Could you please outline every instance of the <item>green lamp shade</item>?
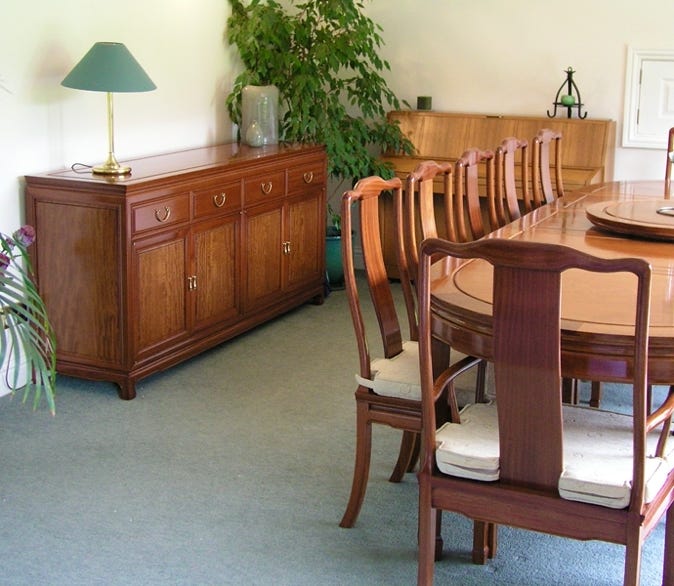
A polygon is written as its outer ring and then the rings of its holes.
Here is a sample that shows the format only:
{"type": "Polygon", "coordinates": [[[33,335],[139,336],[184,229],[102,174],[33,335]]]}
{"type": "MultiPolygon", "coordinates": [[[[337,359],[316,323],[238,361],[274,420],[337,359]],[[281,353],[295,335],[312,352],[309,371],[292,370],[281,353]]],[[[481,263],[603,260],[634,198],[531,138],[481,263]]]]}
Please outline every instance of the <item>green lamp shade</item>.
{"type": "Polygon", "coordinates": [[[111,42],[96,42],[80,61],[63,80],[60,84],[66,87],[83,90],[107,92],[142,92],[154,90],[156,86],[123,43],[111,42]]]}

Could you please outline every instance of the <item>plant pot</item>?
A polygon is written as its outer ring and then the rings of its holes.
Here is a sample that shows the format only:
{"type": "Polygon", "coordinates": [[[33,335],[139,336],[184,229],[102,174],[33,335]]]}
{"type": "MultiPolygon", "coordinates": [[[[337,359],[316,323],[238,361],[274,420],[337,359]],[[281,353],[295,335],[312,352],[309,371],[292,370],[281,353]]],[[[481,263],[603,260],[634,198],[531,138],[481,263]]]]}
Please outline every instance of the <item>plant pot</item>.
{"type": "Polygon", "coordinates": [[[341,236],[326,236],[326,268],[328,284],[332,290],[344,287],[344,273],[342,261],[342,247],[341,236]]]}

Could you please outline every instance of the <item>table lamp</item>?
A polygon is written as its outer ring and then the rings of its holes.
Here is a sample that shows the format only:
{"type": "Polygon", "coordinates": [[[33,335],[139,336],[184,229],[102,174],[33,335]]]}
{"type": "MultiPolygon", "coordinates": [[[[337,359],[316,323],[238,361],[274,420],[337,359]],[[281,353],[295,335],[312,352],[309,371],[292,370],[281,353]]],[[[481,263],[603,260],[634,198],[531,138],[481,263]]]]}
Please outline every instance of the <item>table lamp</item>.
{"type": "Polygon", "coordinates": [[[113,92],[141,92],[155,90],[156,86],[123,43],[111,42],[96,42],[81,60],[63,80],[60,85],[71,88],[92,91],[107,92],[108,136],[108,158],[102,165],[92,167],[93,173],[108,175],[124,175],[130,173],[131,168],[127,166],[121,166],[114,157],[113,105],[113,92]]]}

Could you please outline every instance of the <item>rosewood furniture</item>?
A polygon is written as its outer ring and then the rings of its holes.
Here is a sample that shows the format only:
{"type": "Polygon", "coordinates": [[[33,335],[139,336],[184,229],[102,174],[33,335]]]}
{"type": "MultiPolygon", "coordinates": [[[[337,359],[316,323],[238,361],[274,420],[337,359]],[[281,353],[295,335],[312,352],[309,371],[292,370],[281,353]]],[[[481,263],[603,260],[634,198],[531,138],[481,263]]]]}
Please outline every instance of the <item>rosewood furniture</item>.
{"type": "MultiPolygon", "coordinates": [[[[652,299],[648,362],[649,384],[671,385],[674,377],[674,244],[646,238],[629,238],[595,227],[586,215],[586,208],[601,202],[654,200],[663,199],[664,181],[607,182],[568,193],[563,198],[541,207],[485,237],[561,244],[605,258],[632,256],[645,259],[653,268],[651,295],[652,299]]],[[[573,281],[573,286],[563,307],[562,338],[562,374],[566,377],[603,381],[621,381],[626,375],[623,358],[629,354],[631,343],[629,329],[633,322],[626,308],[630,306],[632,299],[623,279],[616,277],[609,286],[598,288],[595,280],[571,274],[565,277],[573,281]],[[604,359],[616,357],[615,367],[604,359]]],[[[438,274],[433,282],[432,308],[434,315],[434,333],[451,347],[467,354],[492,360],[490,272],[473,263],[455,267],[446,274],[438,274]]]]}
{"type": "Polygon", "coordinates": [[[668,133],[668,143],[666,155],[666,165],[665,180],[667,192],[669,194],[671,176],[671,172],[674,154],[674,127],[671,127],[668,133]]]}
{"type": "Polygon", "coordinates": [[[564,195],[564,190],[562,176],[563,172],[561,152],[563,134],[546,128],[539,130],[533,140],[532,167],[532,180],[533,206],[538,207],[564,195]],[[555,179],[554,191],[551,176],[551,165],[554,169],[555,179]],[[551,157],[552,150],[555,158],[551,157]]]}
{"type": "Polygon", "coordinates": [[[37,232],[32,252],[38,285],[55,328],[57,340],[57,371],[71,376],[116,382],[121,399],[134,399],[136,381],[197,354],[305,302],[321,302],[324,294],[324,263],[326,156],[323,146],[269,146],[255,149],[233,143],[139,158],[130,162],[133,174],[115,179],[69,170],[26,177],[26,216],[37,232]]]}
{"type": "Polygon", "coordinates": [[[405,339],[384,264],[379,236],[378,210],[381,194],[388,190],[393,191],[399,232],[402,236],[402,183],[397,177],[387,181],[374,176],[359,180],[352,191],[345,192],[342,201],[342,228],[345,234],[351,233],[354,215],[358,217],[367,287],[378,322],[383,350],[383,358],[372,359],[361,303],[365,291],[359,288],[354,261],[352,240],[345,238],[342,249],[346,291],[358,349],[359,367],[356,377],[358,384],[355,394],[356,404],[356,448],[353,481],[349,500],[340,527],[353,527],[365,497],[369,472],[373,423],[383,424],[403,431],[399,457],[389,481],[398,482],[416,463],[419,450],[420,415],[420,393],[416,311],[416,305],[407,268],[407,262],[403,239],[398,239],[398,268],[401,278],[406,314],[404,318],[410,335],[405,339]]]}
{"type": "Polygon", "coordinates": [[[520,201],[523,202],[523,209],[532,210],[529,175],[530,171],[528,141],[514,137],[506,137],[495,150],[495,185],[493,190],[493,196],[488,201],[489,219],[492,230],[501,227],[512,221],[521,217],[520,201]],[[522,192],[518,193],[518,183],[522,192]],[[519,168],[519,178],[517,173],[519,168]]]}
{"type": "Polygon", "coordinates": [[[479,183],[481,176],[486,182],[486,196],[488,200],[493,199],[494,195],[494,151],[471,148],[465,151],[455,164],[455,191],[457,235],[460,242],[472,241],[482,237],[492,229],[485,220],[481,202],[481,196],[479,183]]]}
{"type": "Polygon", "coordinates": [[[382,158],[392,163],[398,176],[404,178],[422,160],[450,161],[455,162],[468,147],[488,149],[497,147],[505,137],[513,136],[531,141],[540,129],[547,128],[562,134],[563,142],[561,156],[566,189],[571,191],[588,184],[610,181],[613,176],[616,122],[612,120],[592,119],[551,119],[547,117],[493,115],[431,111],[391,111],[388,116],[390,120],[398,121],[404,134],[410,138],[417,151],[414,156],[402,156],[395,153],[385,153],[382,158]]]}
{"type": "MultiPolygon", "coordinates": [[[[390,111],[388,118],[398,122],[403,133],[410,138],[416,149],[414,157],[391,152],[382,154],[382,159],[392,164],[397,176],[404,180],[419,162],[430,160],[455,163],[468,148],[494,149],[507,137],[516,137],[527,140],[532,148],[532,140],[539,130],[546,128],[562,133],[563,139],[561,157],[565,187],[568,192],[590,184],[613,180],[616,123],[612,120],[590,119],[551,119],[547,117],[500,115],[430,111],[390,111]]],[[[382,228],[386,264],[390,271],[395,267],[394,224],[391,198],[385,198],[382,214],[382,228]]],[[[436,217],[442,218],[441,201],[438,200],[436,217]]],[[[445,228],[440,222],[438,228],[440,235],[444,236],[445,228]]],[[[522,173],[518,164],[517,177],[522,173]]],[[[441,191],[440,180],[437,192],[441,191]]]]}
{"type": "Polygon", "coordinates": [[[608,231],[635,237],[646,237],[658,240],[674,242],[674,201],[670,198],[633,201],[606,201],[586,207],[586,215],[593,224],[608,231]]]}
{"type": "Polygon", "coordinates": [[[403,225],[410,275],[416,275],[418,266],[418,249],[422,240],[426,238],[439,236],[435,213],[434,196],[439,193],[442,198],[442,205],[443,223],[446,229],[444,237],[452,241],[457,241],[457,232],[456,228],[453,177],[454,166],[450,162],[438,163],[431,161],[423,161],[407,176],[403,201],[403,225]],[[441,190],[437,190],[436,179],[441,179],[441,190]]]}
{"type": "Polygon", "coordinates": [[[644,259],[594,256],[572,248],[543,241],[487,238],[474,243],[456,244],[437,239],[424,241],[420,258],[420,351],[422,390],[422,463],[419,475],[419,585],[432,585],[438,511],[445,510],[461,513],[474,520],[473,561],[480,564],[495,555],[497,523],[583,540],[596,539],[625,545],[624,585],[636,586],[639,582],[642,544],[661,518],[666,516],[663,584],[674,584],[674,484],[673,447],[667,443],[674,407],[672,392],[657,412],[647,414],[647,361],[651,268],[644,259]],[[453,368],[434,377],[431,301],[432,284],[431,259],[446,266],[463,261],[462,267],[479,266],[494,273],[487,288],[493,310],[490,321],[491,341],[489,352],[494,363],[496,402],[465,406],[459,414],[453,391],[453,368]],[[619,414],[595,409],[563,405],[560,390],[563,346],[560,342],[561,316],[569,310],[563,307],[568,291],[572,296],[578,274],[599,288],[607,280],[605,291],[610,291],[615,277],[621,277],[626,299],[623,305],[625,352],[619,357],[596,354],[593,369],[603,365],[634,387],[631,414],[619,414]],[[448,389],[452,421],[438,420],[436,408],[439,400],[448,389]]]}
{"type": "MultiPolygon", "coordinates": [[[[447,229],[446,239],[458,243],[458,232],[457,227],[461,222],[456,220],[457,208],[452,181],[454,165],[447,162],[439,164],[433,161],[421,162],[408,177],[403,199],[404,241],[408,259],[408,271],[416,284],[418,272],[418,256],[420,244],[425,239],[439,237],[435,215],[434,199],[437,192],[434,186],[437,178],[442,178],[443,213],[444,225],[447,229]]],[[[482,361],[477,368],[476,379],[476,402],[485,401],[486,369],[486,362],[482,361]]]]}
{"type": "MultiPolygon", "coordinates": [[[[399,482],[406,472],[412,471],[418,459],[421,416],[418,340],[415,293],[407,267],[406,241],[402,238],[397,241],[397,257],[404,301],[404,315],[399,315],[389,279],[384,265],[379,228],[379,206],[383,194],[389,190],[393,192],[399,234],[403,235],[402,216],[402,183],[397,177],[387,181],[374,176],[360,180],[351,191],[344,193],[342,201],[342,228],[345,233],[351,233],[354,216],[358,218],[360,227],[360,239],[365,268],[366,287],[356,273],[351,239],[344,240],[343,257],[346,292],[353,324],[358,353],[359,365],[356,377],[356,446],[353,482],[347,507],[340,523],[341,527],[352,527],[356,521],[365,496],[369,472],[373,424],[382,424],[403,431],[398,459],[390,478],[390,482],[399,482]],[[368,338],[363,311],[363,300],[369,294],[379,328],[379,336],[368,338]],[[382,358],[373,358],[374,351],[379,356],[383,350],[382,358]],[[374,343],[382,350],[372,350],[374,343]]],[[[447,365],[449,361],[449,349],[441,346],[436,357],[439,364],[447,365]]]]}

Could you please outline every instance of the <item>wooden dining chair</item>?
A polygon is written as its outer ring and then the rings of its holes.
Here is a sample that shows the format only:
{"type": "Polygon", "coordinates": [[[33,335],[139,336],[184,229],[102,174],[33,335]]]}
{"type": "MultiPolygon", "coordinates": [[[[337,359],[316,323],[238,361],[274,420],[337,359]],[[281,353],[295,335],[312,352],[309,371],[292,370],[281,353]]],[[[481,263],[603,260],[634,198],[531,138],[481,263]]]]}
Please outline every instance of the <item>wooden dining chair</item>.
{"type": "Polygon", "coordinates": [[[417,325],[415,299],[408,270],[403,238],[396,238],[397,267],[403,294],[407,325],[409,335],[405,338],[384,262],[379,220],[380,200],[386,192],[393,192],[396,235],[402,235],[402,181],[397,178],[386,180],[374,176],[360,180],[351,191],[345,193],[342,200],[342,232],[351,234],[354,226],[353,215],[358,214],[360,239],[367,287],[378,322],[383,350],[383,358],[372,359],[361,302],[367,292],[360,290],[355,265],[352,239],[343,239],[343,260],[346,292],[358,347],[359,367],[356,393],[356,448],[354,472],[350,496],[346,510],[340,523],[340,527],[352,527],[357,518],[365,496],[370,464],[373,423],[383,424],[403,431],[399,456],[390,478],[391,482],[399,482],[407,471],[411,471],[418,458],[421,415],[417,325]]]}
{"type": "Polygon", "coordinates": [[[674,161],[674,127],[669,129],[668,138],[668,142],[666,156],[665,186],[666,192],[669,196],[670,189],[670,185],[672,164],[674,161]]]}
{"type": "Polygon", "coordinates": [[[534,208],[551,202],[564,195],[562,162],[561,158],[562,134],[550,129],[541,129],[533,139],[532,158],[532,181],[533,203],[534,208]],[[555,185],[553,190],[551,175],[551,161],[554,162],[555,185]],[[551,160],[551,151],[555,153],[551,160]]]}
{"type": "Polygon", "coordinates": [[[453,164],[449,162],[438,163],[430,159],[419,163],[412,172],[408,174],[403,200],[403,219],[406,248],[408,255],[408,267],[411,275],[416,275],[418,266],[418,250],[422,240],[429,237],[444,237],[452,241],[457,241],[457,231],[455,215],[455,204],[453,188],[453,164]],[[439,207],[441,213],[443,225],[443,234],[439,230],[436,219],[436,196],[442,198],[442,203],[439,207]]]}
{"type": "Polygon", "coordinates": [[[651,268],[643,259],[602,259],[559,245],[494,238],[460,245],[437,239],[423,242],[420,257],[419,309],[423,431],[421,468],[419,474],[419,546],[418,585],[432,584],[438,510],[454,511],[474,520],[473,561],[480,564],[496,554],[496,527],[501,524],[582,540],[596,539],[626,545],[624,584],[632,586],[639,583],[642,544],[661,517],[666,516],[663,584],[674,585],[674,473],[673,448],[666,444],[674,408],[674,394],[649,416],[646,405],[648,337],[651,268]],[[584,407],[562,405],[560,389],[562,273],[568,269],[579,269],[599,274],[621,272],[634,275],[634,345],[631,354],[606,358],[610,371],[627,373],[633,385],[633,406],[630,414],[620,414],[584,407]],[[492,302],[493,309],[491,354],[495,366],[496,402],[466,406],[459,414],[453,392],[453,369],[434,375],[431,324],[432,258],[443,255],[453,262],[489,262],[493,267],[492,302]],[[438,397],[450,403],[451,421],[445,422],[435,417],[438,397]]]}
{"type": "MultiPolygon", "coordinates": [[[[420,162],[408,176],[403,201],[403,220],[405,228],[405,247],[408,253],[408,270],[415,280],[418,273],[418,253],[421,242],[427,238],[443,237],[454,242],[458,241],[457,222],[457,210],[453,190],[453,165],[449,162],[438,163],[431,160],[420,162]],[[436,221],[436,210],[435,199],[438,194],[442,197],[441,214],[444,226],[441,234],[436,221]]],[[[475,401],[482,402],[486,398],[486,362],[482,361],[476,370],[475,401]]]]}
{"type": "Polygon", "coordinates": [[[455,190],[457,237],[458,241],[463,242],[479,239],[490,231],[485,225],[485,216],[480,200],[481,196],[487,200],[493,198],[494,182],[494,151],[471,148],[463,152],[462,156],[455,162],[455,190]]]}
{"type": "MultiPolygon", "coordinates": [[[[563,178],[563,171],[561,159],[561,148],[562,134],[549,129],[541,129],[533,139],[532,172],[532,197],[525,196],[525,211],[529,211],[551,202],[555,199],[564,195],[563,178]],[[553,189],[551,174],[551,149],[554,153],[554,163],[555,185],[553,189]]],[[[580,393],[579,380],[567,378],[564,381],[564,396],[567,402],[577,404],[580,399],[580,393]]],[[[591,381],[589,404],[594,407],[599,407],[601,400],[602,390],[601,381],[591,381]]]]}
{"type": "Polygon", "coordinates": [[[519,139],[515,137],[509,137],[504,139],[495,151],[495,186],[492,192],[493,197],[489,201],[489,218],[492,229],[501,227],[521,217],[520,200],[524,209],[532,210],[531,196],[529,186],[529,164],[528,141],[519,139]],[[519,196],[517,187],[518,179],[517,170],[519,167],[519,196]]]}

